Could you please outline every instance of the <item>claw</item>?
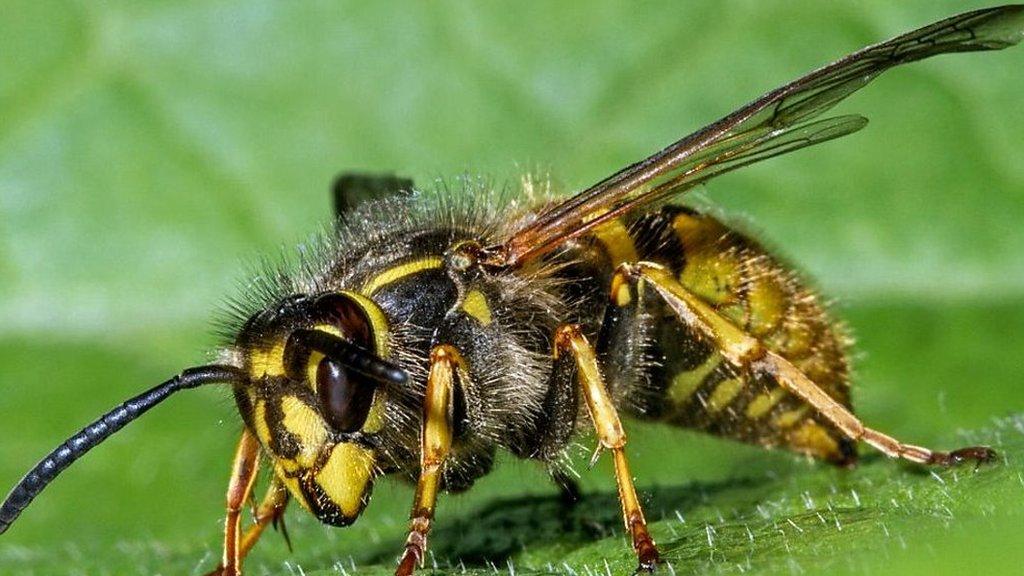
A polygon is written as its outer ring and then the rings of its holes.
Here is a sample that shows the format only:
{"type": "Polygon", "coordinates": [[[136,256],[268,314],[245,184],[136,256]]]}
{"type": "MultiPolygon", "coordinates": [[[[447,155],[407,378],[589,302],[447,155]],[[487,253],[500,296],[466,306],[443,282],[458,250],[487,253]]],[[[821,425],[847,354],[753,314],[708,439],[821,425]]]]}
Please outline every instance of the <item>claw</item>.
{"type": "Polygon", "coordinates": [[[630,531],[633,537],[634,543],[633,545],[638,559],[638,567],[635,573],[637,575],[654,573],[659,562],[661,561],[659,552],[653,540],[644,526],[639,523],[643,520],[639,518],[633,518],[630,523],[630,531]]]}
{"type": "Polygon", "coordinates": [[[294,552],[291,539],[284,519],[283,508],[275,512],[275,514],[272,520],[272,527],[281,534],[290,553],[294,552]]]}
{"type": "Polygon", "coordinates": [[[395,576],[412,576],[417,566],[421,565],[422,550],[414,545],[410,544],[406,548],[395,572],[395,576]]]}
{"type": "Polygon", "coordinates": [[[997,454],[993,449],[985,446],[976,446],[963,448],[949,452],[934,452],[928,463],[940,466],[952,466],[960,464],[966,461],[974,461],[976,464],[976,468],[985,463],[988,463],[994,460],[997,454]]]}
{"type": "Polygon", "coordinates": [[[637,551],[639,562],[638,566],[634,574],[636,575],[651,574],[655,572],[657,565],[660,561],[660,557],[658,552],[653,543],[654,542],[647,541],[648,546],[641,546],[637,551]]]}

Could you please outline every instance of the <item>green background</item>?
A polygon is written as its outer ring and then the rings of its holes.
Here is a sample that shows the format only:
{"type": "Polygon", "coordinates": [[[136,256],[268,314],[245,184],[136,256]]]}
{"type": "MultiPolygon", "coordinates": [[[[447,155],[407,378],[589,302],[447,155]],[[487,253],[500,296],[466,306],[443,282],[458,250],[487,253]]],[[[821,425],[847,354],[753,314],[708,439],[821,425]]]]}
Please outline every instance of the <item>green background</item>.
{"type": "MultiPolygon", "coordinates": [[[[204,359],[214,339],[208,322],[223,299],[243,288],[247,261],[293,247],[329,217],[328,184],[342,169],[396,170],[425,184],[440,176],[482,173],[503,184],[529,168],[548,171],[569,190],[585,186],[774,87],[849,51],[981,3],[944,1],[886,2],[490,3],[346,4],[257,1],[93,2],[2,0],[0,35],[0,489],[11,485],[45,452],[111,405],[204,359]]],[[[1004,417],[1023,410],[1024,218],[1024,48],[999,53],[945,57],[891,72],[840,109],[870,116],[873,124],[854,136],[715,180],[700,193],[753,229],[817,281],[858,337],[855,404],[869,423],[911,441],[948,447],[981,440],[1001,446],[1005,461],[974,473],[970,467],[935,474],[869,457],[858,471],[846,472],[681,431],[632,425],[630,452],[654,531],[672,565],[662,573],[909,574],[1014,573],[1024,562],[1024,421],[1004,417]]],[[[71,468],[0,540],[0,574],[203,574],[218,558],[223,491],[240,420],[224,391],[203,390],[176,397],[71,468]]],[[[466,495],[442,499],[434,544],[436,563],[500,572],[629,573],[633,560],[621,534],[608,462],[582,474],[588,499],[572,513],[560,510],[542,473],[530,463],[508,462],[466,495]]],[[[401,546],[411,489],[382,481],[364,518],[348,530],[328,529],[295,508],[288,515],[295,553],[270,533],[250,558],[249,574],[386,574],[401,546]]]]}

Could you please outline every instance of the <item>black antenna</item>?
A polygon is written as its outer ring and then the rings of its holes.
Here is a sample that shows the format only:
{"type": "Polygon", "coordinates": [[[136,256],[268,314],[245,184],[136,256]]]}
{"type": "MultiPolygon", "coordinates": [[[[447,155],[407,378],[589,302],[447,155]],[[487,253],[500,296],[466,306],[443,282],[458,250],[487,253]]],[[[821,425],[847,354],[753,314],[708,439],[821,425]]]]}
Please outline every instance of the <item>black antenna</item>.
{"type": "Polygon", "coordinates": [[[4,532],[39,493],[67,467],[88,451],[162,401],[175,392],[212,383],[235,383],[244,380],[244,373],[234,366],[211,365],[186,369],[179,375],[139,395],[124,402],[71,437],[39,462],[10,492],[0,508],[0,535],[4,532]]]}
{"type": "MultiPolygon", "coordinates": [[[[343,338],[321,330],[300,329],[294,331],[289,337],[286,350],[306,352],[314,350],[363,375],[384,383],[403,384],[408,381],[408,374],[398,366],[379,357],[372,352],[343,338]]],[[[285,358],[286,365],[295,362],[301,356],[293,355],[291,359],[285,358]]]]}

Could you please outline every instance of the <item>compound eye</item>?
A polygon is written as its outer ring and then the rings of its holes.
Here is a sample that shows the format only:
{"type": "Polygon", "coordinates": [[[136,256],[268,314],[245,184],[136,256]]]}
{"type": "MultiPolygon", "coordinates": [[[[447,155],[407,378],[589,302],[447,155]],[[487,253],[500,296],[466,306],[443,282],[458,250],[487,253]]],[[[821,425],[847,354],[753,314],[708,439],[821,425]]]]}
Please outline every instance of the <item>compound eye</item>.
{"type": "Polygon", "coordinates": [[[319,362],[316,372],[316,388],[321,411],[329,425],[337,432],[357,432],[365,423],[371,407],[376,386],[373,382],[345,369],[341,364],[325,357],[319,362]]]}

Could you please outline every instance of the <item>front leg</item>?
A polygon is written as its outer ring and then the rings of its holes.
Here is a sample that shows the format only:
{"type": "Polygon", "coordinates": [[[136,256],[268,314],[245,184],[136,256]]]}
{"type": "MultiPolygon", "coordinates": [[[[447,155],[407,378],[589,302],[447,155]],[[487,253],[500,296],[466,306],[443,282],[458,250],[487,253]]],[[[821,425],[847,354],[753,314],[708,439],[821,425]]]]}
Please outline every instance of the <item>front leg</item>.
{"type": "Polygon", "coordinates": [[[638,499],[624,450],[627,439],[614,405],[608,393],[593,349],[578,326],[568,325],[558,329],[555,338],[554,356],[556,361],[562,354],[570,353],[576,361],[579,388],[584,398],[599,441],[599,451],[606,448],[612,452],[619,495],[625,526],[632,539],[632,544],[639,561],[638,572],[652,572],[659,561],[659,554],[655,544],[649,533],[642,509],[638,499]]]}
{"type": "Polygon", "coordinates": [[[420,472],[410,518],[410,527],[405,549],[396,571],[396,576],[410,576],[418,566],[422,566],[425,556],[428,534],[431,528],[443,465],[451,450],[453,433],[453,400],[457,377],[466,378],[465,364],[457,350],[449,345],[439,345],[432,350],[423,408],[423,418],[421,432],[421,459],[420,472]]]}
{"type": "Polygon", "coordinates": [[[232,465],[232,471],[226,498],[226,510],[223,555],[220,565],[209,576],[241,576],[241,561],[245,555],[241,553],[240,544],[241,538],[239,532],[243,505],[249,498],[259,467],[259,443],[255,436],[246,429],[242,433],[232,465]]]}
{"type": "Polygon", "coordinates": [[[227,512],[225,522],[225,531],[223,557],[217,568],[206,576],[240,576],[243,560],[269,524],[279,527],[287,540],[287,534],[284,530],[283,514],[288,501],[288,492],[276,477],[272,481],[263,500],[254,511],[254,523],[245,530],[244,534],[240,532],[242,507],[249,498],[258,470],[259,444],[253,435],[246,430],[241,438],[232,467],[232,474],[227,493],[227,512]]]}

